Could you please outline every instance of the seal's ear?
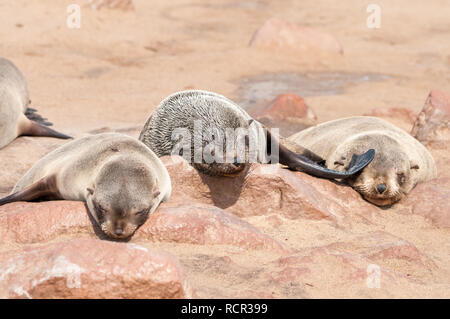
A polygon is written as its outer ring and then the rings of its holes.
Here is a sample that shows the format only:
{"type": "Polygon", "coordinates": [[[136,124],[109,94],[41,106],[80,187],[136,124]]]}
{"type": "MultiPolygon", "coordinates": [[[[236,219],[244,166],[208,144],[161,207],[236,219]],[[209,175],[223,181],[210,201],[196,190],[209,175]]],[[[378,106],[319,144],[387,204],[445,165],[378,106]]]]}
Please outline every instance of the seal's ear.
{"type": "Polygon", "coordinates": [[[160,195],[160,191],[156,191],[152,194],[153,198],[159,197],[158,196],[160,195]]]}
{"type": "Polygon", "coordinates": [[[420,169],[419,165],[416,163],[411,161],[410,164],[410,169],[412,169],[416,170],[420,169]]]}
{"type": "Polygon", "coordinates": [[[94,190],[92,188],[88,188],[85,190],[89,191],[87,192],[91,194],[89,195],[93,195],[94,194],[94,190]]]}

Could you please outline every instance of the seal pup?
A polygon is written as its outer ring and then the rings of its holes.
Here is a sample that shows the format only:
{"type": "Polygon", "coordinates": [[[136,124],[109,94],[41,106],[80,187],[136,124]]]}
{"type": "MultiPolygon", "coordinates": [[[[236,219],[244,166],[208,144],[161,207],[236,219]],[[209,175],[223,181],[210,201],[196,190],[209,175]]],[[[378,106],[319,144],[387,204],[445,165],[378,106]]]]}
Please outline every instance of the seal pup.
{"type": "Polygon", "coordinates": [[[356,190],[367,200],[375,205],[382,206],[392,205],[403,197],[417,184],[431,179],[437,176],[436,166],[433,158],[425,146],[407,133],[388,122],[379,118],[364,116],[357,116],[330,121],[314,126],[290,136],[289,140],[309,149],[325,159],[327,168],[343,171],[350,164],[351,154],[357,153],[369,148],[375,149],[376,154],[372,162],[359,174],[347,179],[346,182],[356,190]]]}
{"type": "Polygon", "coordinates": [[[188,90],[172,94],[162,101],[147,120],[141,133],[139,139],[154,151],[156,155],[160,156],[177,154],[181,142],[187,143],[183,149],[183,156],[198,170],[212,176],[234,176],[247,168],[251,159],[261,163],[278,162],[294,170],[301,170],[313,175],[326,178],[346,178],[355,174],[367,165],[373,157],[373,151],[369,151],[359,156],[356,154],[351,166],[346,172],[330,170],[318,164],[304,154],[296,154],[280,144],[276,138],[239,106],[224,96],[211,92],[200,90],[188,90]],[[242,138],[239,134],[227,135],[228,129],[235,130],[243,129],[244,132],[248,132],[244,145],[238,141],[242,138]],[[173,134],[180,129],[185,129],[190,137],[187,141],[183,141],[173,134]],[[210,152],[206,149],[212,145],[214,160],[202,158],[201,155],[210,152]],[[196,155],[200,153],[200,160],[196,155]],[[267,131],[267,136],[262,132],[267,131]],[[189,154],[185,154],[186,149],[189,154]],[[226,147],[231,144],[230,148],[226,147]]]}
{"type": "Polygon", "coordinates": [[[110,237],[118,239],[124,239],[130,237],[147,219],[150,214],[154,212],[160,203],[168,200],[171,193],[171,183],[169,174],[161,161],[151,150],[138,140],[119,133],[104,133],[85,137],[72,141],[54,150],[34,164],[32,168],[20,179],[13,189],[10,195],[0,200],[0,205],[17,201],[30,201],[38,199],[50,200],[59,199],[82,201],[86,202],[89,211],[104,233],[110,237]]]}
{"type": "Polygon", "coordinates": [[[71,137],[48,128],[52,123],[48,122],[37,113],[35,109],[27,107],[30,103],[28,90],[26,80],[18,68],[9,60],[0,57],[0,148],[6,146],[17,137],[22,135],[55,137],[65,139],[71,138],[71,137]]]}

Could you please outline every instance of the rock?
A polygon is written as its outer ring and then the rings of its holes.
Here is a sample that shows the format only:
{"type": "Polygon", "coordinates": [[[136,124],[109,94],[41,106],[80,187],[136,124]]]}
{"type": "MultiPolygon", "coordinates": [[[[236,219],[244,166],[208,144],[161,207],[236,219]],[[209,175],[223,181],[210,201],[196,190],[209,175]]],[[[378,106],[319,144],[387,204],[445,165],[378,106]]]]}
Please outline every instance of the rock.
{"type": "Polygon", "coordinates": [[[110,242],[92,239],[76,239],[61,243],[54,243],[43,246],[28,248],[23,251],[8,251],[0,253],[0,298],[189,298],[192,292],[184,277],[183,271],[176,258],[169,254],[150,250],[144,247],[133,244],[110,242]]]}
{"type": "Polygon", "coordinates": [[[34,203],[18,202],[0,206],[0,241],[4,243],[7,242],[22,243],[34,243],[48,241],[63,235],[74,235],[89,234],[94,235],[93,225],[90,221],[86,209],[84,202],[66,201],[50,201],[46,202],[34,203]]]}
{"type": "Polygon", "coordinates": [[[289,136],[299,131],[316,124],[317,117],[313,111],[305,102],[303,98],[296,94],[279,94],[273,101],[268,104],[259,104],[253,107],[248,110],[249,114],[268,128],[278,128],[280,136],[289,136]]]}
{"type": "Polygon", "coordinates": [[[341,252],[337,250],[324,247],[315,247],[304,249],[293,255],[280,258],[268,264],[264,265],[265,271],[262,275],[271,286],[285,286],[287,293],[285,297],[293,297],[303,290],[303,295],[308,298],[379,298],[383,296],[391,298],[400,298],[423,296],[427,295],[438,296],[446,289],[441,287],[440,291],[431,291],[420,281],[410,278],[405,274],[398,273],[378,265],[368,259],[355,254],[341,252]],[[289,294],[289,289],[295,288],[293,296],[289,294]]]}
{"type": "Polygon", "coordinates": [[[262,233],[253,226],[232,214],[214,206],[201,204],[181,204],[175,205],[170,202],[161,206],[136,233],[134,239],[143,239],[152,241],[184,243],[200,245],[230,245],[244,248],[245,249],[266,249],[284,253],[291,251],[286,246],[274,239],[262,233]]]}
{"type": "Polygon", "coordinates": [[[359,194],[350,187],[343,185],[339,185],[332,181],[313,177],[300,172],[292,172],[277,165],[261,164],[253,164],[249,171],[233,178],[213,177],[204,175],[198,172],[182,158],[178,156],[162,157],[172,179],[172,201],[194,202],[214,205],[234,214],[243,217],[262,215],[280,214],[290,219],[303,218],[318,220],[324,219],[337,223],[344,222],[350,214],[362,214],[352,218],[368,218],[371,214],[375,214],[380,210],[363,200],[359,194]]]}
{"type": "Polygon", "coordinates": [[[450,138],[450,96],[447,95],[437,90],[432,90],[429,95],[422,110],[419,114],[410,134],[426,145],[431,144],[438,144],[443,148],[447,148],[450,138]]]}
{"type": "Polygon", "coordinates": [[[399,272],[405,269],[409,270],[408,275],[413,275],[417,278],[428,276],[431,272],[437,268],[433,260],[417,248],[413,243],[383,231],[375,231],[362,235],[358,235],[348,241],[342,242],[338,242],[331,244],[327,247],[348,253],[356,254],[364,257],[383,267],[399,272]]]}
{"type": "Polygon", "coordinates": [[[116,9],[124,11],[130,11],[134,10],[134,5],[132,0],[84,0],[82,4],[85,6],[88,6],[94,10],[99,10],[103,8],[110,9],[116,9]]]}
{"type": "Polygon", "coordinates": [[[288,49],[301,51],[308,50],[316,50],[335,53],[343,54],[343,49],[340,43],[330,34],[309,28],[300,26],[296,24],[287,22],[278,18],[269,18],[253,35],[249,44],[252,47],[256,47],[276,49],[288,49]]]}
{"type": "Polygon", "coordinates": [[[416,120],[417,116],[413,111],[407,108],[401,107],[383,107],[379,108],[376,108],[362,115],[368,116],[372,116],[379,117],[390,122],[395,125],[408,132],[410,132],[412,126],[416,120]]]}
{"type": "Polygon", "coordinates": [[[44,137],[23,137],[19,137],[5,147],[0,150],[1,167],[0,174],[0,179],[2,182],[0,186],[0,197],[6,196],[12,189],[18,180],[31,168],[33,164],[46,154],[69,141],[66,140],[44,137]]]}
{"type": "Polygon", "coordinates": [[[313,121],[317,120],[317,117],[313,111],[305,102],[303,98],[296,94],[280,94],[264,109],[259,111],[259,114],[254,114],[257,119],[267,118],[271,120],[287,120],[304,119],[308,119],[313,121]]]}
{"type": "Polygon", "coordinates": [[[410,208],[411,213],[423,216],[429,219],[436,227],[443,228],[450,228],[450,178],[446,177],[431,180],[417,185],[408,195],[408,196],[401,201],[402,204],[410,208]]]}
{"type": "MultiPolygon", "coordinates": [[[[137,240],[184,243],[202,245],[229,245],[249,249],[265,249],[283,253],[292,251],[280,242],[262,233],[256,228],[232,214],[210,205],[200,204],[173,204],[169,203],[162,204],[137,231],[131,240],[137,240]]],[[[94,221],[89,221],[89,216],[84,203],[72,201],[50,201],[38,203],[29,203],[21,202],[8,204],[0,207],[0,242],[5,243],[34,243],[50,241],[60,236],[82,236],[96,238],[96,234],[101,238],[106,238],[97,227],[94,221]]]]}

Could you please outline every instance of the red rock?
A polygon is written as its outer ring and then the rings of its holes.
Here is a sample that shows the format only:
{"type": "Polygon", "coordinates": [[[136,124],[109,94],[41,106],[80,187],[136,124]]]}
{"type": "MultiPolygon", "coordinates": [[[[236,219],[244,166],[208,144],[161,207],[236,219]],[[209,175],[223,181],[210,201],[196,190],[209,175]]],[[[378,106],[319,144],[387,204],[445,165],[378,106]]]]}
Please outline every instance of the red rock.
{"type": "MultiPolygon", "coordinates": [[[[201,204],[181,205],[173,204],[169,202],[160,206],[156,211],[136,233],[131,240],[138,239],[150,241],[187,243],[202,245],[212,245],[216,244],[237,246],[247,249],[265,249],[277,251],[281,253],[292,251],[283,244],[264,234],[248,223],[230,213],[214,206],[201,204]]],[[[85,205],[81,202],[63,201],[50,201],[38,203],[29,203],[21,202],[8,204],[0,207],[0,240],[4,243],[10,242],[15,243],[33,243],[49,241],[60,236],[85,236],[96,238],[93,224],[89,219],[85,205]]]]}
{"type": "Polygon", "coordinates": [[[153,251],[141,246],[133,244],[110,242],[92,239],[77,239],[66,242],[49,244],[45,246],[29,248],[24,251],[8,251],[0,253],[0,297],[5,298],[183,298],[190,297],[192,292],[184,277],[183,271],[176,258],[166,253],[153,251]]]}
{"type": "Polygon", "coordinates": [[[442,144],[443,148],[447,147],[450,140],[450,96],[447,95],[437,90],[432,90],[429,95],[422,110],[419,114],[410,134],[425,144],[434,143],[442,144]]]}
{"type": "Polygon", "coordinates": [[[33,203],[18,202],[0,206],[0,242],[29,243],[33,243],[47,241],[62,235],[69,235],[94,234],[92,223],[90,222],[84,203],[72,201],[51,201],[47,202],[33,203]]]}
{"type": "Polygon", "coordinates": [[[363,200],[359,194],[348,186],[340,185],[328,180],[316,178],[300,172],[292,172],[277,165],[259,164],[253,164],[248,172],[244,173],[237,177],[229,178],[205,176],[198,172],[183,159],[178,156],[162,158],[171,176],[173,188],[171,201],[194,202],[214,205],[239,216],[248,216],[280,214],[292,219],[303,218],[318,220],[324,219],[336,222],[344,222],[349,214],[360,214],[359,218],[368,218],[379,211],[379,209],[363,200]]]}
{"type": "Polygon", "coordinates": [[[450,228],[450,178],[445,177],[443,178],[438,178],[418,185],[409,193],[407,197],[400,202],[411,209],[411,213],[423,216],[431,220],[436,227],[443,228],[450,228]]]}
{"type": "Polygon", "coordinates": [[[163,204],[136,233],[134,238],[153,241],[185,243],[201,245],[230,245],[240,247],[247,249],[266,249],[273,250],[283,253],[291,251],[286,246],[274,239],[262,233],[250,224],[232,214],[213,206],[201,204],[184,204],[174,205],[169,203],[163,204]]]}
{"type": "Polygon", "coordinates": [[[249,44],[252,47],[257,47],[277,49],[310,50],[318,50],[336,53],[343,54],[343,49],[340,43],[330,34],[309,28],[300,26],[296,24],[287,22],[278,18],[269,18],[253,35],[249,44]]]}
{"type": "Polygon", "coordinates": [[[280,94],[263,110],[261,110],[259,114],[256,114],[257,119],[266,118],[273,120],[302,119],[318,120],[316,116],[313,111],[305,102],[303,98],[296,94],[280,94]]]}

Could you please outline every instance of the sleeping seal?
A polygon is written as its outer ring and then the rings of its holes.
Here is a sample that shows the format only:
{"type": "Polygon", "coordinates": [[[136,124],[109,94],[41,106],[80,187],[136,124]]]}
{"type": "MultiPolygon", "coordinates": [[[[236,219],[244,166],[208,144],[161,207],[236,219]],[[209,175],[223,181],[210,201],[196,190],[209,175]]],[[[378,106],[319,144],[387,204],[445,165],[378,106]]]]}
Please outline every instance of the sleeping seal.
{"type": "Polygon", "coordinates": [[[67,139],[71,137],[55,131],[46,126],[53,125],[43,118],[37,114],[35,109],[27,108],[30,102],[29,95],[25,78],[15,65],[9,60],[0,57],[0,148],[6,146],[17,137],[22,135],[39,136],[46,136],[67,139]]]}
{"type": "Polygon", "coordinates": [[[314,126],[290,136],[289,140],[309,149],[325,159],[327,168],[343,171],[349,165],[351,154],[357,153],[369,148],[375,149],[376,154],[372,162],[358,175],[353,176],[345,180],[368,201],[380,206],[390,205],[398,201],[412,189],[416,184],[435,178],[437,174],[435,162],[428,150],[419,142],[407,133],[386,121],[375,117],[357,116],[330,121],[314,126]]]}
{"type": "Polygon", "coordinates": [[[159,156],[170,155],[181,155],[196,168],[204,173],[214,176],[234,176],[247,168],[251,162],[268,163],[280,163],[294,170],[301,170],[313,175],[326,178],[346,178],[356,173],[365,167],[373,158],[373,149],[359,156],[355,154],[354,160],[347,171],[334,171],[317,164],[314,159],[308,158],[308,151],[297,154],[290,151],[278,142],[277,136],[272,134],[259,123],[251,118],[242,108],[224,96],[211,92],[199,90],[189,90],[175,93],[163,100],[147,120],[139,138],[159,156]]]}
{"type": "Polygon", "coordinates": [[[165,167],[157,156],[141,142],[128,136],[117,133],[104,133],[78,139],[64,145],[51,152],[37,162],[19,181],[13,189],[11,195],[0,200],[0,205],[17,201],[30,201],[38,199],[61,199],[83,201],[87,203],[89,211],[104,233],[113,238],[121,239],[130,237],[138,227],[143,224],[160,203],[168,200],[171,193],[171,184],[169,175],[165,167]]]}

